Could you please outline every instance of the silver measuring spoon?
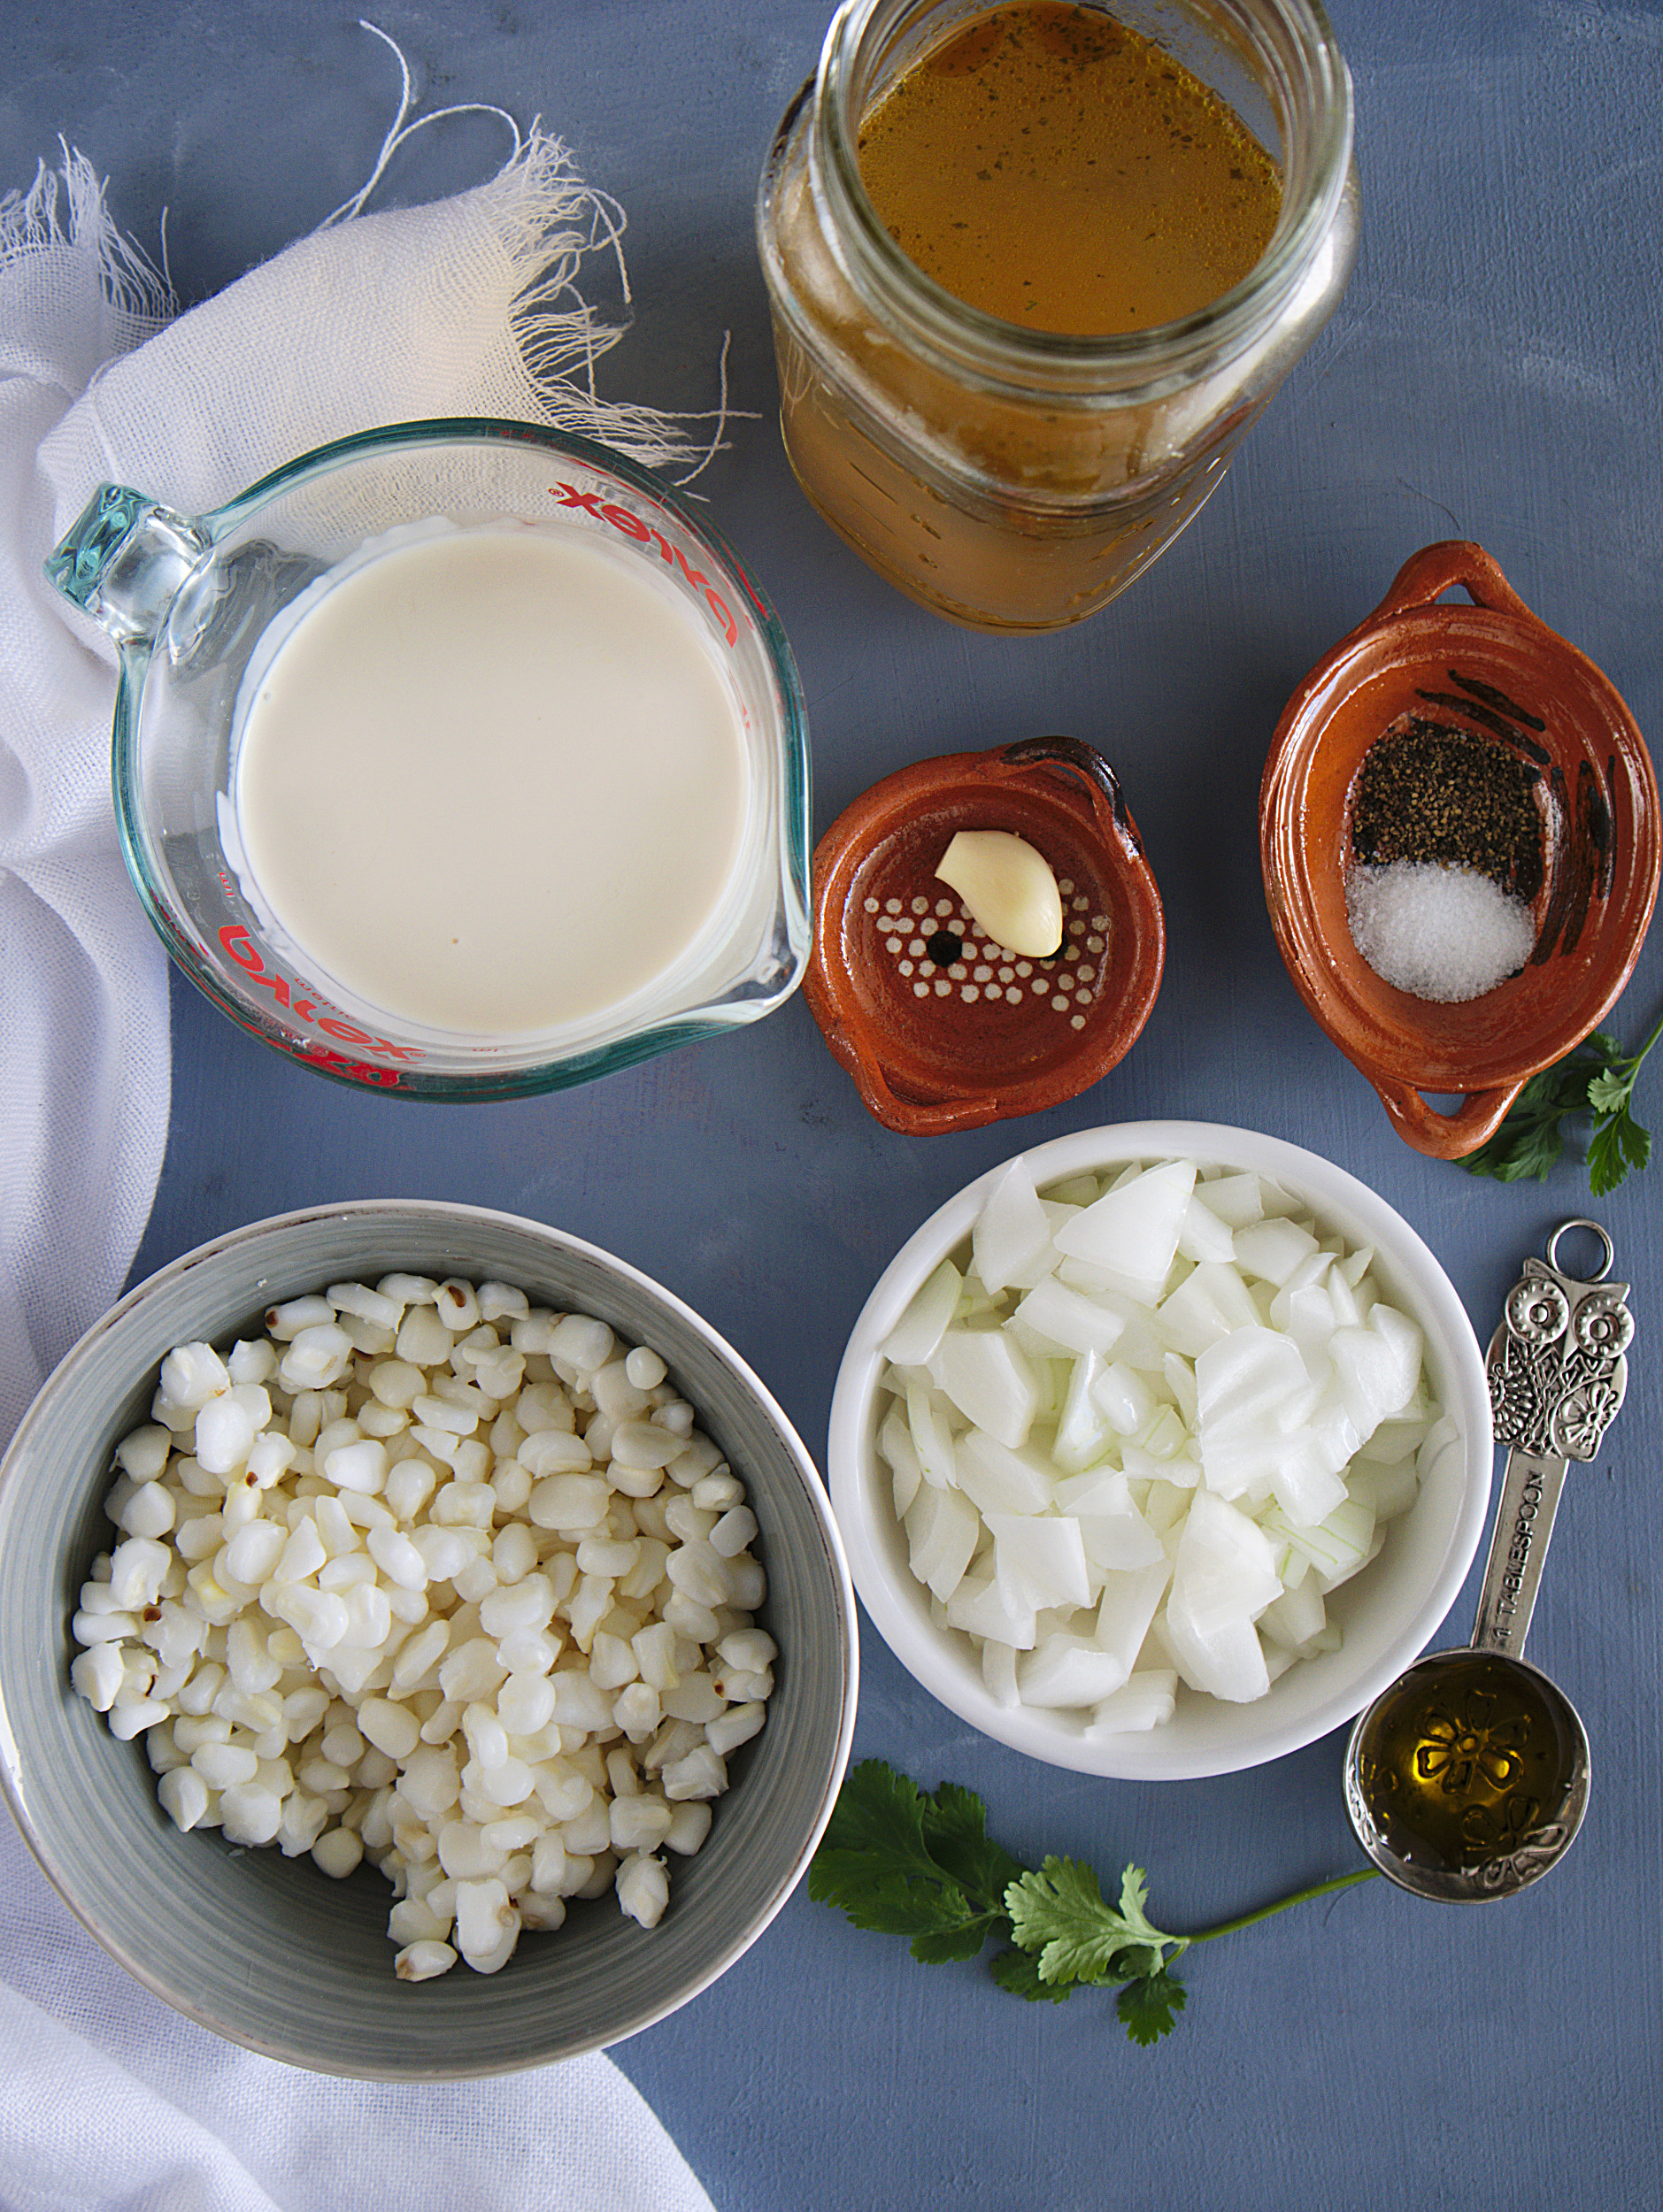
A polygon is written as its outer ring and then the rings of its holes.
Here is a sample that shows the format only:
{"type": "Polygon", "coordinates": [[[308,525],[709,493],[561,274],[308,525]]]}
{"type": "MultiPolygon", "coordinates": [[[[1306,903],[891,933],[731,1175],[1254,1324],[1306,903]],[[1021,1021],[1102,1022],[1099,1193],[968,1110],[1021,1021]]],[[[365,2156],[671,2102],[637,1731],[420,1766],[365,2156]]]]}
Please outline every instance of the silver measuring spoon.
{"type": "Polygon", "coordinates": [[[1545,1263],[1528,1258],[1486,1358],[1497,1440],[1509,1450],[1471,1647],[1424,1655],[1367,1708],[1352,1728],[1343,1770],[1347,1813],[1367,1854],[1388,1877],[1419,1895],[1451,1901],[1478,1901],[1509,1895],[1541,1878],[1571,1845],[1587,1804],[1590,1761],[1585,1729],[1570,1700],[1521,1655],[1568,1463],[1591,1461],[1624,1396],[1634,1322],[1625,1301],[1630,1286],[1609,1280],[1614,1247],[1600,1225],[1579,1218],[1560,1224],[1548,1242],[1545,1263]],[[1578,1229],[1599,1240],[1604,1262],[1593,1278],[1572,1277],[1557,1264],[1560,1240],[1578,1229]]]}

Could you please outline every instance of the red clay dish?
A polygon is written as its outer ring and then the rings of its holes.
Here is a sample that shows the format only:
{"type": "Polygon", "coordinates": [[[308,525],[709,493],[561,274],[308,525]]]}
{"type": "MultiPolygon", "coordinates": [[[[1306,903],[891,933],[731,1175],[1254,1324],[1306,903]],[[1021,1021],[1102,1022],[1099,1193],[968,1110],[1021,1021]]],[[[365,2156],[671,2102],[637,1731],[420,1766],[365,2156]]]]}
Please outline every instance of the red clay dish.
{"type": "Polygon", "coordinates": [[[1623,702],[1602,672],[1528,610],[1480,546],[1454,540],[1429,545],[1407,561],[1378,608],[1313,671],[1290,701],[1274,737],[1260,789],[1260,849],[1266,902],[1279,948],[1298,991],[1317,1022],[1374,1087],[1400,1136],[1424,1155],[1453,1159],[1474,1150],[1492,1133],[1527,1079],[1574,1048],[1601,1021],[1628,980],[1652,915],[1659,877],[1659,791],[1648,749],[1623,702]],[[1521,969],[1478,997],[1450,1004],[1417,997],[1384,981],[1356,950],[1348,925],[1345,892],[1359,774],[1371,747],[1409,718],[1498,748],[1537,771],[1532,792],[1542,823],[1541,883],[1530,904],[1536,946],[1521,969]],[[1440,600],[1453,587],[1465,588],[1472,604],[1440,600]],[[1423,1094],[1460,1099],[1446,1112],[1423,1094]]]}
{"type": "Polygon", "coordinates": [[[917,762],[870,788],[839,817],[818,844],[812,864],[815,938],[803,994],[834,1055],[851,1074],[870,1111],[889,1128],[912,1134],[965,1130],[1058,1105],[1084,1091],[1120,1062],[1142,1031],[1159,991],[1165,951],[1160,898],[1113,771],[1094,749],[1073,738],[1051,736],[917,762]],[[934,872],[958,830],[997,828],[1020,835],[1043,856],[1059,881],[1065,923],[1063,949],[1052,959],[1020,959],[986,940],[959,898],[934,872]]]}

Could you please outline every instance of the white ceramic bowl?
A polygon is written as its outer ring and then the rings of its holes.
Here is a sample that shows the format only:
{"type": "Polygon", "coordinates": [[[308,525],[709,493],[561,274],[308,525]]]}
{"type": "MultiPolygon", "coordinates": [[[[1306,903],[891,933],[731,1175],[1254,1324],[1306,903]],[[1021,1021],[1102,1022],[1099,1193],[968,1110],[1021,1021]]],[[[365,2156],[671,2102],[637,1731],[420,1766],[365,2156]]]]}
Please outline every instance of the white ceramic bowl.
{"type": "Polygon", "coordinates": [[[671,2012],[710,1985],[766,1927],[805,1869],[833,1805],[849,1752],[856,1691],[855,1608],[843,1555],[815,1467],[774,1401],[732,1349],[681,1301],[621,1261],[543,1225],[478,1209],[426,1203],[360,1203],[293,1214],[235,1231],[179,1259],[131,1292],[73,1348],[38,1395],[0,1465],[0,1784],[28,1844],[68,1905],[121,1964],[166,2001],[214,2032],[290,2064],[340,2075],[423,2080],[483,2074],[540,2064],[617,2040],[671,2012]],[[234,1850],[216,1831],[179,1832],[161,1810],[142,1741],[120,1742],[69,1684],[69,1623],[91,1559],[113,1533],[103,1514],[115,1443],[146,1418],[159,1361],[176,1342],[257,1334],[267,1304],[327,1284],[397,1270],[512,1282],[540,1303],[599,1315],[629,1341],[653,1344],[746,1485],[770,1586],[758,1617],[781,1648],[766,1727],[735,1755],[709,1838],[697,1855],[673,1863],[670,1908],[652,1931],[625,1919],[612,1895],[574,1904],[558,1932],[526,1937],[496,1976],[455,1970],[418,1985],[397,1981],[386,1929],[390,1885],[366,1865],[342,1883],[274,1849],[234,1850]]]}
{"type": "Polygon", "coordinates": [[[1464,1582],[1485,1526],[1494,1455],[1490,1410],[1482,1359],[1465,1309],[1436,1259],[1410,1226],[1367,1186],[1318,1155],[1271,1137],[1230,1126],[1173,1121],[1130,1124],[1080,1132],[1034,1148],[1022,1156],[1041,1188],[1076,1173],[1171,1157],[1270,1176],[1353,1244],[1373,1247],[1375,1281],[1423,1330],[1429,1379],[1456,1431],[1449,1448],[1429,1458],[1414,1506],[1390,1525],[1379,1556],[1329,1598],[1328,1617],[1343,1627],[1342,1647],[1291,1666],[1259,1701],[1231,1705],[1181,1687],[1173,1720],[1151,1732],[1091,1736],[1069,1715],[1001,1705],[987,1690],[970,1638],[932,1621],[928,1594],[910,1573],[905,1536],[892,1508],[889,1472],[876,1455],[882,1345],[929,1272],[966,1242],[987,1194],[1008,1162],[990,1170],[941,1207],[905,1245],[877,1282],[848,1342],[833,1400],[828,1453],[832,1496],[860,1601],[887,1643],[923,1686],[961,1718],[1018,1751],[1076,1771],[1146,1780],[1181,1780],[1254,1767],[1297,1749],[1351,1721],[1433,1638],[1464,1582]]]}

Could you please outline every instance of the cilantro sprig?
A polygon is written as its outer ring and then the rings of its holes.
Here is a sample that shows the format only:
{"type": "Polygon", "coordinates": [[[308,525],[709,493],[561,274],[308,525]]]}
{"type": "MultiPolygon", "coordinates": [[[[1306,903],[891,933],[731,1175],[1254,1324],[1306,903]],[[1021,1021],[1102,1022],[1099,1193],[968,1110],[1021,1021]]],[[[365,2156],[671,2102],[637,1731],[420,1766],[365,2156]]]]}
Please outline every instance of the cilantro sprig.
{"type": "Polygon", "coordinates": [[[841,1909],[858,1929],[909,1936],[913,1957],[928,1964],[977,1957],[989,1939],[1005,1945],[991,1960],[992,1976],[1002,1987],[1029,2001],[1064,2001],[1082,1985],[1118,1989],[1116,2010],[1131,2040],[1146,2047],[1170,2032],[1186,2002],[1185,1986],[1170,1970],[1185,1951],[1303,1902],[1374,1878],[1372,1866],[1318,1885],[1187,1938],[1164,1932],[1148,1918],[1146,1875],[1134,1864],[1124,1869],[1116,1903],[1105,1899],[1096,1871],[1082,1862],[1051,1855],[1030,1870],[986,1835],[986,1807],[974,1793],[951,1782],[928,1793],[881,1761],[866,1761],[851,1770],[808,1875],[809,1897],[841,1909]]]}
{"type": "Polygon", "coordinates": [[[1529,1179],[1544,1179],[1564,1153],[1568,1125],[1585,1114],[1593,1117],[1584,1154],[1592,1194],[1604,1197],[1622,1182],[1630,1169],[1642,1170],[1649,1164],[1651,1133],[1634,1118],[1632,1102],[1641,1067],[1663,1033],[1661,1018],[1637,1051],[1625,1057],[1621,1041],[1608,1032],[1595,1032],[1569,1054],[1529,1079],[1491,1138],[1460,1162],[1471,1172],[1505,1181],[1529,1179]]]}

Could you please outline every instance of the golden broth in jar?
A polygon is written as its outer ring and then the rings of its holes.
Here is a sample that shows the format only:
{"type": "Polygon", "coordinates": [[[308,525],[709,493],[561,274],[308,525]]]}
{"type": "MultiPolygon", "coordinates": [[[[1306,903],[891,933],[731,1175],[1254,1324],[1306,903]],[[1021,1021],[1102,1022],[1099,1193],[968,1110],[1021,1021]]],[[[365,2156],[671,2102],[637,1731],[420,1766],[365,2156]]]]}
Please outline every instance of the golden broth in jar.
{"type": "Polygon", "coordinates": [[[1309,0],[1174,0],[1188,62],[1100,8],[1028,0],[972,14],[951,0],[849,0],[830,27],[818,75],[786,117],[761,182],[758,235],[774,313],[785,448],[800,485],[827,520],[888,580],[950,618],[992,630],[1044,630],[1078,620],[1113,597],[1173,540],[1215,488],[1240,438],[1336,304],[1356,251],[1349,76],[1309,0]],[[1241,5],[1263,19],[1243,38],[1241,5]]]}
{"type": "Polygon", "coordinates": [[[989,314],[1033,328],[1084,335],[1138,331],[1197,312],[1246,276],[1267,246],[1280,207],[1282,180],[1271,157],[1223,103],[1155,44],[1096,11],[1055,0],[1031,0],[981,16],[909,66],[863,119],[858,142],[860,175],[884,227],[915,264],[957,298],[989,314]]]}

